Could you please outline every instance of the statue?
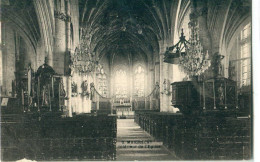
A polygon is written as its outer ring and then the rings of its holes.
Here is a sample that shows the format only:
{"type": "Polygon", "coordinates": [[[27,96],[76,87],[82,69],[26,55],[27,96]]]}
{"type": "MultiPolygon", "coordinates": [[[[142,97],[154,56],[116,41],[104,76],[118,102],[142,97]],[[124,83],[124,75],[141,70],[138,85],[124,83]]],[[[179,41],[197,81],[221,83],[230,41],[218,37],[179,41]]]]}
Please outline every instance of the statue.
{"type": "Polygon", "coordinates": [[[27,71],[28,83],[28,87],[27,85],[28,89],[27,87],[28,93],[28,109],[29,107],[28,111],[30,111],[30,107],[34,106],[32,105],[33,103],[34,92],[33,79],[33,71],[31,67],[31,62],[30,64],[29,62],[27,71]]]}
{"type": "Polygon", "coordinates": [[[221,63],[221,61],[224,57],[222,54],[221,56],[218,52],[214,54],[213,57],[212,68],[213,66],[213,72],[214,78],[216,78],[222,76],[223,71],[223,67],[221,63]]]}
{"type": "Polygon", "coordinates": [[[133,102],[133,110],[138,110],[138,104],[137,99],[134,99],[133,102]]]}
{"type": "Polygon", "coordinates": [[[47,85],[43,85],[42,92],[42,106],[48,106],[49,104],[48,100],[49,98],[49,94],[47,85]]]}
{"type": "Polygon", "coordinates": [[[88,97],[89,96],[88,87],[88,81],[86,80],[82,82],[81,86],[82,90],[82,94],[83,96],[87,96],[88,97]]]}
{"type": "Polygon", "coordinates": [[[71,85],[72,90],[72,94],[73,98],[75,96],[77,96],[78,92],[77,88],[77,84],[74,82],[72,82],[71,85]]]}
{"type": "Polygon", "coordinates": [[[156,82],[155,88],[157,89],[155,89],[154,98],[159,99],[160,97],[160,91],[159,82],[156,82]]]}
{"type": "Polygon", "coordinates": [[[95,90],[94,83],[90,83],[90,92],[91,92],[90,96],[90,100],[93,100],[95,92],[95,90]]]}
{"type": "Polygon", "coordinates": [[[168,93],[167,81],[168,80],[164,79],[163,86],[163,92],[160,93],[167,95],[168,95],[169,91],[168,93]]]}
{"type": "Polygon", "coordinates": [[[59,110],[60,112],[62,108],[63,109],[65,101],[66,96],[66,92],[64,88],[63,80],[61,77],[59,87],[59,93],[60,97],[59,95],[60,101],[59,105],[60,103],[59,110]]]}

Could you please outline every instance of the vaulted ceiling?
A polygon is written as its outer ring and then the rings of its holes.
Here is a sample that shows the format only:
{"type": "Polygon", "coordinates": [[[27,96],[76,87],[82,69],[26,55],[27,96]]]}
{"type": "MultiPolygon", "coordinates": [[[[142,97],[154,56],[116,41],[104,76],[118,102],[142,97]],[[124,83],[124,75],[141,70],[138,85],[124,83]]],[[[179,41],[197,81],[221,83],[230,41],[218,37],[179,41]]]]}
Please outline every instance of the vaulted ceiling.
{"type": "MultiPolygon", "coordinates": [[[[79,14],[79,19],[80,27],[86,29],[90,38],[89,45],[92,51],[97,53],[101,57],[107,54],[121,53],[132,54],[144,54],[148,59],[153,60],[158,54],[160,50],[162,44],[172,45],[175,31],[179,29],[186,12],[189,5],[189,0],[78,0],[79,14]]],[[[46,5],[44,0],[2,0],[1,7],[2,22],[9,22],[24,35],[31,44],[36,49],[37,44],[41,38],[45,40],[45,46],[52,48],[53,43],[51,38],[54,36],[54,17],[51,6],[46,5]],[[44,18],[49,14],[53,18],[44,18]],[[45,11],[47,7],[49,10],[45,11]],[[41,2],[43,4],[37,4],[41,2]]],[[[196,2],[205,2],[208,9],[207,15],[207,26],[212,36],[213,44],[219,47],[219,42],[221,35],[226,36],[225,41],[229,42],[234,33],[238,27],[246,18],[250,17],[250,9],[251,5],[250,0],[220,0],[216,1],[206,0],[196,0],[196,2]],[[224,21],[222,15],[226,15],[224,21]],[[225,33],[218,34],[223,31],[225,33]]],[[[54,0],[49,0],[48,3],[54,3],[54,0]]],[[[51,53],[53,50],[45,50],[51,53]]]]}
{"type": "Polygon", "coordinates": [[[159,40],[168,40],[172,39],[174,28],[173,22],[175,21],[175,16],[178,4],[178,1],[174,0],[79,0],[80,26],[87,29],[91,40],[91,49],[102,56],[106,54],[123,51],[131,53],[142,53],[150,57],[154,54],[159,52],[159,40]]]}
{"type": "Polygon", "coordinates": [[[12,27],[16,29],[23,37],[26,41],[32,45],[35,50],[36,50],[37,43],[39,40],[41,36],[40,30],[37,18],[37,16],[34,4],[33,5],[33,0],[10,0],[6,1],[2,1],[1,4],[1,11],[2,19],[1,21],[6,24],[10,23],[12,27]]]}

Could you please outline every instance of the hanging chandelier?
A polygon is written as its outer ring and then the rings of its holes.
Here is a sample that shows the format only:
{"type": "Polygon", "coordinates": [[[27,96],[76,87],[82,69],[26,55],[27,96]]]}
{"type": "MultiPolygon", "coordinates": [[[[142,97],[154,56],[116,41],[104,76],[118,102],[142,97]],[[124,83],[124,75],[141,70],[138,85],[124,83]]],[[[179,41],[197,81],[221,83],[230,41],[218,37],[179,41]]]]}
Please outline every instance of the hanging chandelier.
{"type": "Polygon", "coordinates": [[[80,42],[78,48],[77,46],[74,53],[72,56],[72,63],[71,67],[73,71],[77,72],[80,74],[87,74],[91,72],[95,71],[95,69],[99,64],[96,54],[91,50],[90,45],[90,40],[91,42],[90,35],[85,28],[81,30],[81,35],[80,42]]]}
{"type": "Polygon", "coordinates": [[[194,20],[189,23],[190,32],[191,36],[190,37],[188,45],[187,43],[187,47],[185,50],[185,54],[179,56],[179,63],[184,71],[190,76],[197,76],[201,75],[204,71],[208,69],[211,64],[209,58],[208,51],[204,52],[203,47],[199,39],[199,29],[197,23],[198,22],[194,20]]]}
{"type": "Polygon", "coordinates": [[[197,22],[197,16],[194,10],[194,14],[193,12],[190,17],[189,27],[190,37],[188,41],[186,40],[182,30],[181,36],[179,42],[173,46],[167,48],[165,53],[164,56],[164,62],[174,64],[179,64],[183,70],[184,72],[190,76],[198,76],[202,74],[206,70],[210,67],[211,63],[209,59],[208,51],[205,52],[199,38],[199,26],[197,22]]]}

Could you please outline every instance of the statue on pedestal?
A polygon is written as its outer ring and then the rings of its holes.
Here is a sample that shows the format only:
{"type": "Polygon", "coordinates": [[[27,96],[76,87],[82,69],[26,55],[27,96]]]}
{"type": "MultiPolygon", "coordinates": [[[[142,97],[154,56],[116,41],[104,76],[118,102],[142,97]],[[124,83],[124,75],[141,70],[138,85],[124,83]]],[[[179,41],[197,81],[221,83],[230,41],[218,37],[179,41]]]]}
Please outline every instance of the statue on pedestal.
{"type": "Polygon", "coordinates": [[[64,88],[64,85],[62,77],[60,80],[59,87],[59,111],[63,110],[65,104],[66,96],[66,92],[64,88]]]}
{"type": "Polygon", "coordinates": [[[28,89],[27,87],[28,93],[28,111],[30,111],[30,109],[33,105],[33,98],[35,97],[34,94],[34,88],[33,81],[34,83],[33,76],[33,69],[31,67],[31,62],[30,64],[29,62],[27,71],[28,83],[28,87],[27,85],[28,89]]]}
{"type": "Polygon", "coordinates": [[[86,80],[84,81],[83,81],[81,85],[82,91],[82,96],[87,96],[87,99],[89,97],[88,86],[88,81],[86,80]]]}
{"type": "Polygon", "coordinates": [[[43,85],[42,90],[42,102],[41,106],[49,106],[49,102],[48,101],[49,97],[50,97],[48,92],[49,90],[46,85],[43,85]]]}
{"type": "Polygon", "coordinates": [[[213,74],[214,78],[217,78],[223,76],[223,67],[221,63],[221,62],[224,57],[222,54],[221,56],[218,52],[214,54],[213,57],[212,65],[213,69],[213,74]]]}
{"type": "Polygon", "coordinates": [[[159,99],[160,97],[160,91],[159,82],[156,82],[155,87],[156,88],[154,93],[153,96],[155,99],[159,99]]]}
{"type": "Polygon", "coordinates": [[[95,95],[95,90],[94,83],[90,83],[90,100],[93,100],[95,95]]]}
{"type": "Polygon", "coordinates": [[[72,97],[76,97],[78,94],[77,84],[73,81],[71,84],[72,93],[72,97]]]}

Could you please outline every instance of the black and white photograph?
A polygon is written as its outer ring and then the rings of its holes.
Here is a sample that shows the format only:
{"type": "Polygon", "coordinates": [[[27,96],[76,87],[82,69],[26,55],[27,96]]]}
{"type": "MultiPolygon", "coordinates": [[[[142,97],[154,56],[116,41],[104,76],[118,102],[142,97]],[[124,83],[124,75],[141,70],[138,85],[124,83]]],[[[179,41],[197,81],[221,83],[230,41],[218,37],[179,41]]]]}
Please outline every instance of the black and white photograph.
{"type": "Polygon", "coordinates": [[[38,161],[198,161],[253,161],[255,156],[254,143],[255,112],[254,95],[256,81],[253,76],[257,62],[253,62],[254,55],[258,55],[253,48],[260,45],[260,42],[255,43],[252,38],[260,36],[259,32],[255,35],[253,16],[253,0],[0,0],[0,87],[1,105],[0,109],[1,119],[1,161],[33,162],[38,161]]]}

